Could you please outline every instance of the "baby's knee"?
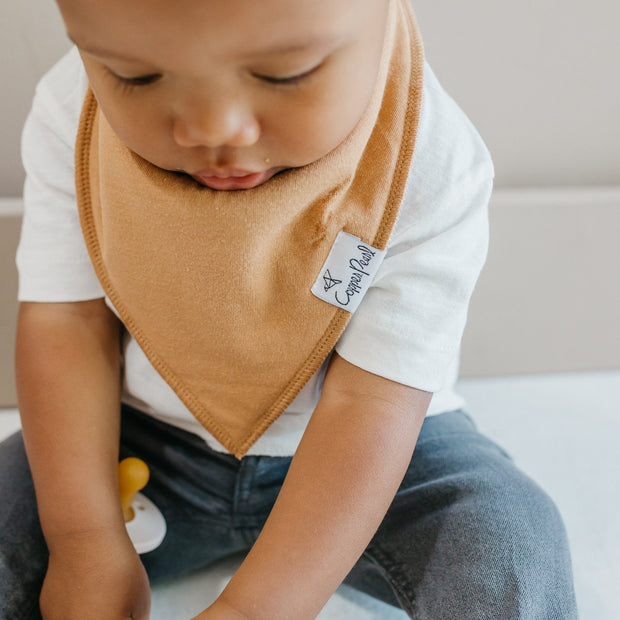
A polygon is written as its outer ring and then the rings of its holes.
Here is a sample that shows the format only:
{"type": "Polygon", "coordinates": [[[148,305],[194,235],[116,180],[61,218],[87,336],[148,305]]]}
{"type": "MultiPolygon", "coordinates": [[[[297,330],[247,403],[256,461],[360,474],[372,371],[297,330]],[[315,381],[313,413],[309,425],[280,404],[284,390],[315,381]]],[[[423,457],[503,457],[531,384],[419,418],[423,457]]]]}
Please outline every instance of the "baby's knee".
{"type": "Polygon", "coordinates": [[[446,555],[439,563],[447,571],[452,573],[451,582],[457,591],[445,596],[455,604],[454,609],[468,609],[468,598],[477,601],[475,607],[480,618],[576,619],[574,591],[570,558],[564,525],[557,507],[551,498],[537,484],[521,473],[515,470],[501,476],[491,472],[486,476],[470,483],[456,503],[452,515],[440,530],[441,546],[446,555]]]}
{"type": "Polygon", "coordinates": [[[507,472],[490,472],[486,476],[470,482],[459,511],[460,525],[471,541],[477,541],[481,548],[481,552],[492,553],[497,557],[497,561],[522,562],[531,567],[534,562],[539,566],[545,557],[552,558],[557,555],[565,556],[567,552],[567,538],[562,518],[554,501],[539,485],[514,467],[507,472]]]}
{"type": "Polygon", "coordinates": [[[488,479],[477,482],[457,520],[461,531],[454,561],[462,563],[462,570],[468,574],[469,584],[480,596],[501,605],[503,617],[520,618],[557,618],[567,619],[576,617],[572,570],[567,536],[559,510],[549,495],[527,476],[516,470],[501,478],[491,475],[488,479]]]}

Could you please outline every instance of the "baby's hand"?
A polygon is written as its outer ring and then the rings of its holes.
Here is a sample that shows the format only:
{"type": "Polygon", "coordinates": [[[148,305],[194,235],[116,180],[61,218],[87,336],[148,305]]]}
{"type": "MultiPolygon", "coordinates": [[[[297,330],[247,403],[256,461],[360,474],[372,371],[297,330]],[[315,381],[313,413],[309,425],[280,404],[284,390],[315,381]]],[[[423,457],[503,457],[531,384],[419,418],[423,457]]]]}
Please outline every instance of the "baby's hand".
{"type": "Polygon", "coordinates": [[[41,613],[44,620],[83,620],[90,617],[99,620],[148,620],[150,607],[150,591],[148,578],[139,557],[124,532],[95,531],[63,536],[61,540],[56,539],[51,547],[49,563],[40,598],[41,613]]]}

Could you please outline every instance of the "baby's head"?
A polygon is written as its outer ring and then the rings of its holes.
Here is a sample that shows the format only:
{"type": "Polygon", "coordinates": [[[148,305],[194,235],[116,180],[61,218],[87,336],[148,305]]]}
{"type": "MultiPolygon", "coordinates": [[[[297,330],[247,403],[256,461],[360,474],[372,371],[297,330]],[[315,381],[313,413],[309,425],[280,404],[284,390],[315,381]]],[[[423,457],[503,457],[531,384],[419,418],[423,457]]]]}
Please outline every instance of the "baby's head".
{"type": "Polygon", "coordinates": [[[276,173],[316,161],[338,146],[357,124],[372,95],[381,54],[388,0],[108,0],[57,0],[70,37],[78,46],[92,87],[104,115],[121,140],[144,159],[164,169],[185,172],[204,185],[217,189],[245,189],[260,185],[276,173]]]}

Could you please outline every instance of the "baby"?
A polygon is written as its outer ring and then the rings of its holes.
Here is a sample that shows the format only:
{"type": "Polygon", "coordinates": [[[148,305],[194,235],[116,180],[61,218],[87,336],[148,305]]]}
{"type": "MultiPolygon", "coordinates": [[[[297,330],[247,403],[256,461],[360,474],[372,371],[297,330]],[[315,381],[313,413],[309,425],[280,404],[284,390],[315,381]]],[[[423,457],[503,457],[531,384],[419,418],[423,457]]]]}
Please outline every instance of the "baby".
{"type": "Polygon", "coordinates": [[[424,63],[417,25],[406,0],[57,0],[74,49],[41,81],[24,133],[25,217],[18,257],[21,302],[17,338],[17,382],[23,430],[0,446],[1,469],[13,475],[1,483],[1,618],[85,619],[149,618],[149,581],[180,575],[242,550],[248,554],[227,587],[199,619],[313,619],[342,581],[404,610],[412,619],[568,619],[576,617],[569,555],[562,522],[551,500],[472,424],[454,387],[467,306],[487,250],[487,207],[494,172],[485,144],[424,63]],[[119,502],[116,470],[119,456],[141,456],[152,469],[146,493],[164,513],[169,530],[160,548],[138,557],[127,535],[119,502]]]}

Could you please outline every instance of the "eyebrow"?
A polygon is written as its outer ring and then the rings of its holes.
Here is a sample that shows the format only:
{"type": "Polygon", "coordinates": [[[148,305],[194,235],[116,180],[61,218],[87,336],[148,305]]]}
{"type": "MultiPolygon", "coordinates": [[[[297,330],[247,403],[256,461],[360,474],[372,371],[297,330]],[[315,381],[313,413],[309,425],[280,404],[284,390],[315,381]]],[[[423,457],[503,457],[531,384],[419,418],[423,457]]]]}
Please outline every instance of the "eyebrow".
{"type": "Polygon", "coordinates": [[[80,50],[92,55],[132,62],[140,61],[140,59],[127,56],[114,50],[105,49],[97,46],[85,45],[80,43],[72,36],[68,33],[69,40],[80,49],[80,50]]]}
{"type": "MultiPolygon", "coordinates": [[[[334,43],[334,39],[324,34],[303,40],[296,39],[288,42],[280,43],[271,47],[248,54],[249,56],[254,55],[260,56],[279,55],[303,51],[312,47],[321,47],[328,44],[334,43]]],[[[143,59],[127,56],[115,50],[107,49],[101,47],[81,44],[71,35],[67,33],[68,39],[81,50],[87,53],[97,56],[124,61],[135,62],[145,62],[143,59]]]]}
{"type": "Polygon", "coordinates": [[[296,39],[283,42],[263,50],[259,50],[254,53],[257,55],[274,55],[298,52],[314,47],[321,47],[339,42],[335,38],[323,33],[319,36],[309,37],[305,39],[296,39]]]}

